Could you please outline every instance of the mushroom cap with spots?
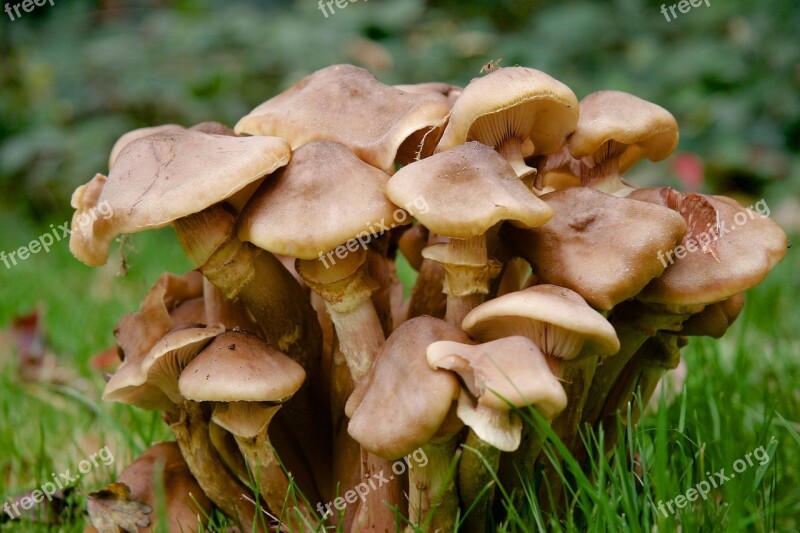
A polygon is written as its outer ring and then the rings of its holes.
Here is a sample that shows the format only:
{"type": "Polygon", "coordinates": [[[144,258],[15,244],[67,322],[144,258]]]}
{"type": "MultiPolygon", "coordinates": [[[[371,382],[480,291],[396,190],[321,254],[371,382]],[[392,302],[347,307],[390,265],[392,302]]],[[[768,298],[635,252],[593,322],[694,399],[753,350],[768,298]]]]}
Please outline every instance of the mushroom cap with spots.
{"type": "Polygon", "coordinates": [[[107,262],[110,243],[118,235],[162,227],[178,219],[198,212],[230,197],[251,183],[285,165],[291,157],[289,146],[284,140],[273,137],[237,137],[209,134],[192,130],[170,130],[133,141],[122,150],[108,176],[98,174],[88,183],[77,188],[72,197],[72,205],[76,210],[72,222],[70,249],[77,258],[93,267],[107,262]]]}
{"type": "Polygon", "coordinates": [[[396,155],[408,138],[432,137],[434,144],[440,135],[443,124],[450,109],[449,103],[438,95],[406,92],[381,83],[367,70],[343,63],[322,69],[308,76],[285,91],[258,106],[236,124],[235,132],[253,135],[273,135],[286,139],[294,150],[310,142],[324,140],[336,141],[348,147],[365,162],[388,173],[394,173],[396,155]]]}
{"type": "Polygon", "coordinates": [[[639,293],[649,281],[662,273],[667,265],[659,259],[659,251],[670,249],[679,243],[687,228],[682,217],[668,209],[624,198],[620,198],[586,187],[572,187],[543,195],[542,199],[550,205],[554,212],[553,218],[542,226],[531,229],[506,228],[509,243],[527,260],[538,279],[545,283],[559,285],[577,292],[594,308],[607,310],[639,293]]]}
{"type": "Polygon", "coordinates": [[[524,67],[508,67],[498,69],[480,78],[474,79],[465,87],[453,106],[448,124],[437,148],[437,152],[445,151],[472,140],[494,147],[498,146],[511,136],[524,140],[531,139],[534,151],[526,155],[548,154],[558,150],[575,127],[578,120],[578,100],[569,87],[541,71],[524,67]]]}
{"type": "Polygon", "coordinates": [[[187,365],[179,379],[179,387],[182,395],[191,401],[234,402],[256,402],[281,403],[291,398],[305,381],[305,372],[300,365],[256,336],[249,333],[238,331],[231,331],[220,334],[196,357],[187,365]]]}
{"type": "Polygon", "coordinates": [[[483,234],[499,221],[507,220],[524,227],[535,227],[543,224],[552,217],[552,210],[518,179],[509,162],[489,146],[476,142],[470,142],[408,165],[397,172],[388,182],[387,194],[394,203],[400,205],[414,205],[414,199],[424,198],[427,209],[413,212],[414,216],[431,231],[441,236],[465,239],[483,234]]]}
{"type": "Polygon", "coordinates": [[[449,340],[465,343],[471,342],[464,332],[441,320],[422,315],[403,323],[390,335],[376,359],[371,373],[359,384],[347,403],[346,411],[351,417],[348,427],[349,434],[368,451],[390,460],[404,456],[430,441],[440,429],[460,391],[459,382],[452,373],[431,369],[426,358],[426,350],[431,343],[442,340],[449,340]]]}
{"type": "MultiPolygon", "coordinates": [[[[245,207],[238,224],[238,237],[271,252],[303,259],[317,259],[322,254],[358,237],[371,241],[366,237],[392,226],[411,223],[411,216],[390,202],[385,193],[388,175],[358,159],[346,146],[332,141],[319,141],[304,145],[293,153],[291,163],[274,175],[258,189],[245,207]]],[[[361,243],[353,242],[349,246],[351,252],[361,248],[361,243]]]]}
{"type": "Polygon", "coordinates": [[[539,285],[507,294],[486,302],[473,309],[464,319],[462,327],[471,336],[485,342],[511,336],[520,335],[529,338],[548,356],[568,360],[576,358],[584,351],[590,355],[608,356],[618,352],[620,345],[614,329],[606,318],[593,309],[575,291],[553,285],[539,285]]]}
{"type": "Polygon", "coordinates": [[[533,405],[546,419],[552,419],[566,407],[567,398],[563,388],[549,368],[545,357],[535,343],[523,336],[510,336],[477,345],[472,345],[450,341],[433,342],[427,349],[427,360],[432,368],[451,370],[459,375],[466,388],[459,397],[458,414],[464,423],[470,426],[481,439],[504,451],[511,451],[519,446],[521,426],[516,416],[511,416],[509,410],[533,405]]]}
{"type": "Polygon", "coordinates": [[[575,130],[568,140],[568,149],[572,156],[578,159],[588,158],[591,165],[599,164],[609,157],[619,157],[619,170],[622,174],[644,157],[657,162],[668,156],[678,144],[678,126],[674,117],[664,108],[630,94],[618,91],[598,91],[588,95],[580,102],[580,117],[575,130]]]}
{"type": "MultiPolygon", "coordinates": [[[[788,243],[786,233],[768,217],[746,208],[730,198],[693,193],[681,194],[668,188],[635,190],[629,197],[664,205],[679,212],[688,222],[689,230],[683,240],[682,258],[676,254],[662,275],[652,280],[636,298],[644,302],[669,306],[705,305],[723,300],[757,285],[786,254],[788,243]]],[[[663,253],[675,253],[675,248],[666,248],[663,253]]]]}

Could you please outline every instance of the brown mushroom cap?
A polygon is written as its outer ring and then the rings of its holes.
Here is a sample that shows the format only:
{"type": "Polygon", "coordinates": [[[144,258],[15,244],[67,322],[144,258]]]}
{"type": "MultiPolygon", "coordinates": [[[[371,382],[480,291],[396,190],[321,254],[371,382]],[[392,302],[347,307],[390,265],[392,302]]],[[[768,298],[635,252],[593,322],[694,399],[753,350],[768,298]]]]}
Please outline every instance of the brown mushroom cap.
{"type": "Polygon", "coordinates": [[[183,369],[210,340],[224,331],[224,327],[219,324],[206,327],[183,327],[175,328],[164,336],[147,353],[126,354],[126,358],[106,385],[103,395],[104,401],[117,401],[134,405],[145,409],[170,410],[183,401],[182,397],[178,390],[178,379],[183,369]]]}
{"type": "Polygon", "coordinates": [[[510,220],[524,227],[536,227],[546,222],[552,215],[552,210],[520,181],[509,163],[493,149],[477,142],[470,142],[408,165],[400,170],[389,180],[386,190],[388,196],[396,205],[413,205],[415,198],[424,198],[428,208],[414,213],[415,217],[431,231],[442,236],[465,239],[483,234],[500,220],[510,220]]]}
{"type": "MultiPolygon", "coordinates": [[[[669,306],[704,305],[720,301],[742,292],[760,283],[777,263],[785,256],[788,244],[786,235],[780,227],[767,217],[745,208],[730,198],[694,194],[683,195],[665,188],[634,191],[629,197],[655,202],[677,210],[689,221],[690,229],[682,241],[686,253],[684,257],[670,256],[673,260],[661,276],[651,281],[636,298],[645,302],[669,306]],[[710,245],[703,246],[701,234],[707,235],[703,240],[711,240],[710,245]],[[689,248],[691,239],[695,251],[689,248]]],[[[674,248],[665,248],[662,253],[674,252],[674,248]]]]}
{"type": "Polygon", "coordinates": [[[744,305],[744,294],[740,293],[724,300],[708,305],[699,313],[692,316],[682,323],[682,328],[678,334],[685,336],[709,336],[715,338],[721,338],[738,317],[744,305]]]}
{"type": "MultiPolygon", "coordinates": [[[[289,165],[273,176],[257,191],[245,207],[238,224],[238,235],[241,240],[252,242],[261,248],[272,252],[303,259],[316,259],[323,253],[360,236],[364,237],[380,231],[379,222],[387,226],[411,223],[411,217],[388,200],[384,192],[390,176],[358,159],[345,145],[329,141],[321,141],[307,144],[296,150],[289,165]]],[[[354,250],[361,248],[360,243],[355,242],[354,250]]]]}
{"type": "Polygon", "coordinates": [[[442,368],[454,371],[459,375],[470,392],[480,404],[498,410],[509,410],[513,407],[535,406],[545,418],[552,419],[566,407],[567,399],[563,388],[551,371],[543,354],[533,341],[524,336],[511,336],[477,345],[472,345],[451,341],[440,341],[432,343],[427,349],[427,361],[434,368],[442,368]]]}
{"type": "Polygon", "coordinates": [[[176,326],[184,324],[195,325],[206,320],[185,320],[175,312],[184,303],[196,298],[202,294],[202,275],[195,270],[180,276],[169,273],[162,274],[148,292],[141,304],[139,311],[124,316],[118,323],[114,331],[119,349],[124,360],[127,356],[139,357],[148,352],[168,331],[176,326]]]}
{"type": "Polygon", "coordinates": [[[250,184],[286,164],[290,157],[290,149],[284,140],[272,137],[236,137],[208,134],[191,130],[171,130],[130,142],[121,152],[107,178],[99,174],[73,193],[72,204],[76,211],[73,217],[70,249],[77,258],[92,266],[106,263],[111,239],[122,233],[132,233],[165,226],[182,217],[195,213],[224,200],[250,184]],[[89,214],[92,220],[89,224],[78,224],[84,214],[89,214]]]}
{"type": "Polygon", "coordinates": [[[254,135],[273,135],[287,139],[294,150],[312,141],[327,140],[335,141],[349,147],[360,159],[388,173],[394,172],[394,162],[399,148],[409,137],[421,130],[438,139],[438,132],[449,111],[449,105],[439,96],[431,94],[412,94],[381,83],[368,71],[351,65],[333,65],[311,74],[282,93],[261,104],[238,122],[234,131],[254,135]]]}
{"type": "Polygon", "coordinates": [[[606,319],[592,308],[574,291],[553,285],[538,285],[524,290],[504,295],[479,305],[466,316],[462,324],[463,329],[472,336],[484,342],[510,336],[521,335],[530,339],[547,355],[561,359],[572,359],[578,356],[585,347],[588,354],[604,356],[616,353],[620,346],[614,329],[606,319]]]}
{"type": "Polygon", "coordinates": [[[533,142],[534,150],[530,155],[551,153],[559,149],[567,137],[574,129],[578,119],[578,101],[571,89],[543,72],[525,67],[508,67],[499,69],[469,83],[453,106],[449,121],[436,152],[446,151],[472,139],[496,148],[509,137],[517,137],[523,140],[529,139],[533,142]]]}
{"type": "Polygon", "coordinates": [[[658,257],[658,251],[670,249],[678,244],[686,231],[686,224],[682,218],[670,210],[623,198],[619,198],[587,187],[575,187],[549,193],[542,196],[555,212],[553,218],[542,226],[527,230],[508,228],[509,241],[530,264],[538,279],[544,282],[569,288],[577,292],[593,307],[608,310],[617,304],[636,295],[649,281],[663,272],[665,267],[658,257]]]}
{"type": "Polygon", "coordinates": [[[664,108],[627,93],[616,91],[598,91],[588,95],[580,102],[580,117],[575,130],[568,140],[569,151],[576,158],[591,158],[594,165],[614,155],[619,158],[619,172],[625,172],[641,159],[645,157],[653,161],[663,160],[674,150],[678,143],[678,126],[674,117],[664,108]]]}
{"type": "Polygon", "coordinates": [[[192,401],[235,402],[261,402],[280,403],[286,401],[298,390],[305,380],[305,372],[302,367],[287,356],[273,348],[258,337],[249,333],[232,331],[220,334],[199,354],[186,367],[179,378],[179,388],[182,395],[192,401]]]}
{"type": "Polygon", "coordinates": [[[453,402],[457,398],[460,386],[456,378],[449,372],[433,370],[427,365],[426,350],[431,343],[445,339],[466,343],[470,342],[465,333],[444,321],[425,316],[414,318],[402,324],[390,335],[376,359],[371,374],[360,383],[348,401],[346,411],[351,417],[347,432],[369,452],[391,460],[407,455],[432,439],[444,422],[453,402]]]}

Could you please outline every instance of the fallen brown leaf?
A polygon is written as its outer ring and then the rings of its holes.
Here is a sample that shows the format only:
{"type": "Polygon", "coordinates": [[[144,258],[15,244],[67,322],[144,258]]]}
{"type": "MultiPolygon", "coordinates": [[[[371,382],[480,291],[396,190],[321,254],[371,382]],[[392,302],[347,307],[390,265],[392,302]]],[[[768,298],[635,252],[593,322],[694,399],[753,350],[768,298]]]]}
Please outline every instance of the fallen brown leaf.
{"type": "Polygon", "coordinates": [[[92,523],[100,533],[117,533],[121,530],[130,533],[137,533],[139,527],[146,527],[150,525],[150,519],[147,515],[153,511],[151,507],[138,501],[130,499],[130,489],[125,483],[112,483],[99,491],[88,494],[88,513],[92,523]]]}

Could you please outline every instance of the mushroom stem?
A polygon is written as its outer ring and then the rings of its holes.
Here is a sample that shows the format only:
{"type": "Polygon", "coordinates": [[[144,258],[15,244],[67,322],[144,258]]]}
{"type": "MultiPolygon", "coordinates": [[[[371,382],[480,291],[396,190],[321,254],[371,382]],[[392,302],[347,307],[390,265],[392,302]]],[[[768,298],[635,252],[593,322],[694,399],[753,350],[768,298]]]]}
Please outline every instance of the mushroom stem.
{"type": "MultiPolygon", "coordinates": [[[[581,414],[589,393],[589,389],[599,361],[599,356],[591,356],[575,361],[562,362],[560,372],[556,374],[561,381],[568,399],[567,407],[551,421],[551,427],[568,451],[573,452],[575,443],[575,439],[581,426],[581,414]]],[[[539,450],[529,448],[525,465],[532,465],[537,461],[544,463],[543,476],[548,481],[540,485],[538,493],[538,500],[543,508],[557,509],[560,504],[563,493],[563,468],[559,469],[552,463],[548,461],[542,461],[539,457],[544,439],[540,438],[537,441],[539,450]]],[[[527,473],[532,477],[533,467],[527,473]]]]}
{"type": "MultiPolygon", "coordinates": [[[[251,438],[235,436],[238,445],[254,478],[258,483],[259,494],[271,510],[279,518],[279,523],[287,525],[293,532],[306,531],[311,532],[315,531],[318,520],[302,499],[297,499],[293,502],[287,499],[289,492],[290,482],[276,455],[265,428],[262,432],[251,438]]],[[[273,408],[276,412],[279,407],[273,408]]]]}
{"type": "Polygon", "coordinates": [[[241,241],[235,236],[235,216],[218,204],[193,215],[175,221],[174,226],[184,251],[210,282],[220,289],[224,297],[231,299],[238,296],[254,317],[264,339],[297,362],[306,370],[308,381],[284,407],[287,415],[296,421],[291,427],[315,476],[318,493],[325,495],[324,488],[331,485],[329,458],[331,447],[329,435],[330,419],[326,410],[315,408],[321,399],[316,397],[315,391],[321,390],[321,332],[316,315],[302,289],[288,271],[273,255],[241,241]]]}
{"type": "Polygon", "coordinates": [[[356,303],[351,310],[338,310],[336,305],[326,301],[326,307],[334,324],[340,344],[340,350],[345,356],[353,380],[356,384],[368,373],[376,356],[385,340],[380,321],[371,299],[367,296],[356,303]]]}
{"type": "Polygon", "coordinates": [[[491,282],[500,272],[502,265],[495,260],[488,257],[486,233],[471,238],[463,239],[452,238],[449,243],[434,244],[423,251],[423,256],[437,262],[445,271],[444,291],[447,295],[447,305],[446,320],[459,328],[465,316],[473,309],[482,303],[489,292],[491,282]]]}
{"type": "Polygon", "coordinates": [[[485,295],[476,293],[462,296],[455,295],[447,297],[447,307],[445,316],[445,320],[449,323],[458,326],[462,323],[465,316],[484,301],[485,295]]]}
{"type": "Polygon", "coordinates": [[[409,521],[411,525],[406,527],[406,532],[414,532],[414,526],[424,530],[445,532],[454,531],[458,512],[458,495],[455,485],[455,472],[451,473],[450,468],[454,458],[462,453],[458,450],[458,434],[439,439],[435,439],[421,447],[429,463],[423,467],[418,466],[409,470],[409,521]]]}
{"type": "Polygon", "coordinates": [[[362,482],[371,489],[360,504],[353,521],[352,531],[364,532],[385,533],[396,531],[398,521],[395,509],[404,514],[401,504],[403,500],[401,477],[392,473],[392,462],[367,452],[362,448],[361,456],[362,460],[362,482]]]}
{"type": "Polygon", "coordinates": [[[499,467],[500,457],[500,450],[482,440],[474,431],[470,430],[464,445],[473,449],[465,451],[460,459],[458,481],[460,499],[466,509],[473,508],[465,518],[463,530],[468,533],[483,533],[486,529],[486,522],[493,498],[495,489],[494,478],[499,467]]]}
{"type": "Polygon", "coordinates": [[[611,320],[620,341],[620,349],[618,353],[604,361],[598,366],[594,375],[586,397],[592,399],[592,403],[586,403],[583,408],[582,424],[594,425],[607,411],[606,407],[615,402],[610,395],[617,379],[628,362],[647,339],[656,332],[628,323],[622,323],[611,320]]]}
{"type": "Polygon", "coordinates": [[[205,493],[223,513],[234,520],[246,530],[267,532],[268,528],[264,522],[264,518],[257,515],[254,500],[249,490],[230,473],[216,451],[209,437],[209,423],[210,415],[202,404],[188,401],[182,406],[179,420],[170,425],[185,460],[191,472],[205,493]]]}
{"type": "Polygon", "coordinates": [[[536,176],[536,169],[530,167],[525,163],[522,151],[523,140],[515,136],[510,136],[495,148],[510,164],[519,179],[523,179],[532,175],[536,176]]]}
{"type": "Polygon", "coordinates": [[[615,143],[612,141],[608,141],[605,146],[606,154],[599,151],[595,155],[581,160],[581,178],[582,186],[592,188],[615,196],[622,197],[635,190],[622,180],[619,170],[619,156],[621,152],[615,153],[615,143]],[[593,161],[593,166],[587,166],[586,159],[593,161]]]}
{"type": "MultiPolygon", "coordinates": [[[[346,360],[355,386],[370,372],[373,363],[385,340],[381,323],[371,298],[376,285],[368,276],[366,269],[366,252],[361,250],[350,254],[343,260],[323,269],[321,261],[297,259],[297,269],[310,287],[322,297],[335,328],[340,348],[346,360]]],[[[402,490],[399,479],[389,478],[385,481],[378,477],[379,486],[369,492],[357,511],[353,523],[357,531],[386,531],[394,529],[395,517],[392,506],[399,506],[402,500],[402,490]]],[[[362,482],[389,472],[391,465],[388,461],[362,451],[361,470],[362,482]]]]}
{"type": "MultiPolygon", "coordinates": [[[[680,350],[677,336],[659,332],[654,336],[646,341],[624,368],[613,389],[615,410],[619,410],[623,418],[622,422],[623,427],[630,423],[635,424],[638,420],[641,413],[640,406],[645,406],[652,395],[658,382],[667,370],[677,367],[680,361],[680,350]],[[638,390],[640,401],[632,403],[630,420],[627,416],[627,406],[634,398],[638,390]]],[[[617,444],[618,437],[616,420],[605,418],[601,420],[604,424],[606,451],[611,449],[617,444]]]]}

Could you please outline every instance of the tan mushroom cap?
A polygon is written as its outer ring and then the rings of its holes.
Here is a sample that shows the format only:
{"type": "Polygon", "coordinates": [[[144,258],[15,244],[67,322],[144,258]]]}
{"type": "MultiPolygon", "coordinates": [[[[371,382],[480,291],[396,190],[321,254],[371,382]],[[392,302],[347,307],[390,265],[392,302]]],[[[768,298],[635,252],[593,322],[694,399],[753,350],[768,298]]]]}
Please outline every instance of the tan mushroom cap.
{"type": "Polygon", "coordinates": [[[424,83],[394,85],[395,88],[407,93],[418,94],[429,94],[438,95],[442,97],[447,105],[451,107],[463,91],[462,87],[441,82],[422,82],[424,83]]]}
{"type": "Polygon", "coordinates": [[[405,456],[432,439],[444,422],[460,390],[458,380],[450,372],[433,370],[427,365],[426,350],[431,343],[445,339],[465,343],[470,342],[466,334],[457,328],[441,320],[424,316],[415,318],[403,323],[389,337],[376,359],[371,374],[359,384],[347,403],[346,413],[352,417],[348,426],[349,434],[368,451],[390,460],[405,456]]]}
{"type": "Polygon", "coordinates": [[[231,331],[218,335],[205,349],[186,366],[179,379],[179,390],[186,399],[200,402],[204,401],[223,402],[266,402],[279,403],[287,400],[298,390],[305,380],[305,372],[302,367],[287,356],[273,348],[256,336],[248,333],[231,331]]]}
{"type": "Polygon", "coordinates": [[[287,139],[294,150],[312,141],[327,140],[335,141],[349,147],[360,159],[388,173],[394,172],[394,163],[399,147],[410,137],[420,131],[429,132],[437,140],[450,106],[438,95],[409,93],[380,83],[368,70],[345,64],[331,66],[311,74],[282,93],[261,104],[238,122],[234,131],[254,135],[273,135],[287,139]]]}
{"type": "MultiPolygon", "coordinates": [[[[142,502],[157,510],[162,502],[166,508],[167,528],[171,531],[193,531],[198,529],[198,523],[206,523],[206,517],[210,515],[213,505],[192,475],[176,442],[164,442],[156,444],[148,449],[121,472],[117,481],[128,485],[131,491],[131,499],[142,502]],[[164,501],[159,501],[162,496],[164,501]]],[[[152,531],[152,527],[139,529],[143,532],[152,531]]]]}
{"type": "Polygon", "coordinates": [[[535,227],[543,224],[552,217],[552,210],[518,179],[510,164],[492,148],[477,142],[470,142],[408,165],[397,172],[389,181],[386,190],[388,196],[396,205],[412,205],[415,198],[424,198],[428,208],[414,213],[417,219],[431,231],[442,236],[465,239],[483,234],[499,221],[508,220],[525,227],[535,227]]]}
{"type": "MultiPolygon", "coordinates": [[[[385,190],[389,175],[359,160],[345,145],[329,141],[321,141],[307,144],[296,150],[289,165],[273,176],[257,191],[245,207],[238,224],[238,235],[241,240],[251,242],[263,249],[276,253],[303,259],[316,259],[322,254],[358,237],[365,237],[382,230],[379,224],[389,227],[393,224],[409,224],[412,218],[388,200],[385,190]]],[[[360,242],[353,242],[351,252],[361,248],[360,242]]]]}
{"type": "Polygon", "coordinates": [[[528,155],[547,154],[558,150],[575,127],[578,120],[578,101],[571,89],[559,81],[540,71],[523,67],[508,67],[499,69],[469,83],[453,106],[449,122],[436,151],[445,151],[473,139],[496,148],[509,137],[517,137],[522,140],[531,139],[535,150],[528,155]]]}
{"type": "Polygon", "coordinates": [[[553,285],[538,285],[524,290],[504,295],[479,305],[466,316],[462,324],[463,329],[473,337],[485,342],[511,336],[520,335],[529,338],[548,356],[568,360],[578,357],[584,348],[588,354],[604,356],[616,353],[620,347],[614,328],[604,317],[593,309],[574,291],[553,285]]]}
{"type": "Polygon", "coordinates": [[[563,388],[551,371],[543,354],[533,341],[523,336],[510,336],[477,345],[471,345],[450,341],[433,342],[427,349],[427,362],[434,368],[442,368],[454,371],[460,376],[470,392],[480,404],[496,410],[509,410],[514,407],[535,406],[545,418],[552,419],[566,407],[567,398],[563,388]]]}
{"type": "Polygon", "coordinates": [[[592,157],[598,161],[614,155],[619,156],[619,172],[625,172],[641,159],[646,157],[652,161],[660,161],[672,153],[678,143],[678,126],[674,117],[664,108],[625,92],[605,90],[589,94],[580,102],[580,117],[575,130],[568,140],[569,151],[576,158],[592,157]],[[609,141],[613,146],[603,146],[609,141]],[[597,152],[604,147],[602,153],[597,152]]]}
{"type": "Polygon", "coordinates": [[[543,282],[561,286],[577,291],[593,308],[609,310],[617,304],[634,296],[652,279],[664,272],[665,266],[658,258],[659,251],[670,249],[679,243],[687,228],[682,217],[668,209],[624,198],[620,198],[586,187],[575,187],[549,193],[542,196],[555,212],[553,218],[542,226],[528,230],[508,228],[509,239],[520,255],[528,261],[537,277],[543,282]]]}
{"type": "Polygon", "coordinates": [[[161,338],[147,353],[138,353],[127,357],[106,385],[103,395],[104,401],[117,401],[134,405],[145,409],[172,410],[176,404],[181,404],[183,399],[178,390],[178,379],[184,367],[216,336],[223,332],[225,328],[220,324],[207,327],[177,327],[161,338]]]}
{"type": "Polygon", "coordinates": [[[111,150],[109,157],[108,167],[111,169],[122,150],[127,146],[134,141],[157,134],[172,131],[181,131],[187,128],[176,124],[166,124],[157,126],[140,128],[128,132],[124,134],[116,141],[111,150]]]}
{"type": "Polygon", "coordinates": [[[236,137],[208,134],[192,130],[172,130],[133,141],[121,151],[108,177],[98,174],[88,183],[76,189],[72,197],[72,206],[77,210],[73,216],[70,249],[77,258],[90,265],[97,266],[107,262],[110,241],[119,234],[136,232],[165,226],[177,219],[195,213],[224,200],[250,184],[286,164],[291,156],[287,142],[273,137],[236,137]],[[90,222],[82,224],[78,223],[86,218],[89,214],[90,222]]]}
{"type": "MultiPolygon", "coordinates": [[[[668,189],[639,190],[629,196],[657,202],[680,211],[690,222],[690,229],[683,241],[685,256],[667,255],[672,261],[661,276],[650,282],[637,297],[640,301],[671,306],[701,305],[720,301],[747,290],[761,282],[772,269],[785,256],[788,244],[787,237],[783,230],[769,218],[742,206],[730,198],[694,194],[681,194],[668,189]],[[712,241],[709,245],[703,245],[706,240],[712,241]]],[[[674,248],[662,249],[664,254],[675,252],[674,248]]]]}
{"type": "Polygon", "coordinates": [[[685,336],[709,336],[715,338],[721,338],[738,317],[744,305],[744,294],[740,293],[724,300],[708,305],[699,313],[692,316],[682,323],[682,328],[678,333],[685,336]]]}

